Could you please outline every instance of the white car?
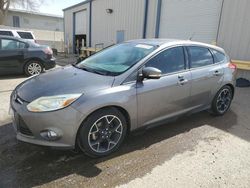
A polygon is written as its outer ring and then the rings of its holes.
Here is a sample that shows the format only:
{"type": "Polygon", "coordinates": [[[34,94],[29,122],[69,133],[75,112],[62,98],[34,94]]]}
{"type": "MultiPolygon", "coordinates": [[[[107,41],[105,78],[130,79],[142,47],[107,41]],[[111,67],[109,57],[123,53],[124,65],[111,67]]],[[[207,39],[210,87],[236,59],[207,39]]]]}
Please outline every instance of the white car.
{"type": "Polygon", "coordinates": [[[7,36],[11,36],[24,39],[28,41],[36,42],[35,37],[32,31],[19,30],[7,29],[0,29],[0,35],[7,36]]]}

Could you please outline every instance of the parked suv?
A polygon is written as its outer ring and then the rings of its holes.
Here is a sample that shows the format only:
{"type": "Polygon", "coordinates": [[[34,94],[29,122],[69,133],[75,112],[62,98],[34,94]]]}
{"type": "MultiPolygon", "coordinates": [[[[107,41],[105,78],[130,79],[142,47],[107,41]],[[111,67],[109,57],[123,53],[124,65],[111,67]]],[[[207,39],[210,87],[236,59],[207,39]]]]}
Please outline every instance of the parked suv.
{"type": "Polygon", "coordinates": [[[50,69],[55,67],[55,58],[53,57],[53,53],[50,47],[41,45],[28,41],[14,37],[0,36],[0,75],[6,75],[14,73],[24,73],[28,76],[33,76],[31,75],[39,74],[45,69],[50,69]]]}
{"type": "Polygon", "coordinates": [[[188,113],[192,113],[207,109],[215,115],[223,115],[229,108],[234,95],[234,91],[236,68],[230,61],[224,50],[218,47],[206,44],[189,41],[153,39],[149,40],[138,40],[122,43],[103,50],[75,65],[70,65],[32,78],[20,84],[13,92],[11,96],[11,104],[14,126],[17,132],[17,139],[22,141],[41,145],[65,148],[73,148],[78,147],[87,154],[91,156],[105,156],[118,149],[128,132],[144,127],[145,128],[161,124],[165,121],[188,113]]]}
{"type": "Polygon", "coordinates": [[[5,29],[0,29],[0,35],[7,36],[11,36],[27,40],[28,41],[34,42],[36,43],[35,37],[32,31],[21,30],[5,29]]]}

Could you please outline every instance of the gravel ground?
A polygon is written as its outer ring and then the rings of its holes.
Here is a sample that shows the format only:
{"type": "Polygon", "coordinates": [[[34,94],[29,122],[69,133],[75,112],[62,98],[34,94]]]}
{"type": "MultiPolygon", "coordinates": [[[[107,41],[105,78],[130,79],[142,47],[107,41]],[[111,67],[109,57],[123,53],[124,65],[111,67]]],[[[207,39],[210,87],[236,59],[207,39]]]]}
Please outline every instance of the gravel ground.
{"type": "Polygon", "coordinates": [[[15,86],[26,78],[22,77],[0,78],[0,187],[95,187],[158,187],[250,187],[250,88],[237,88],[236,95],[231,108],[223,117],[213,117],[206,112],[202,112],[186,117],[180,119],[175,122],[160,126],[150,130],[143,134],[129,136],[120,150],[111,156],[99,159],[91,159],[85,156],[81,153],[75,153],[68,151],[53,150],[49,148],[31,145],[19,142],[15,139],[15,135],[8,112],[9,104],[9,96],[12,90],[15,86]]]}

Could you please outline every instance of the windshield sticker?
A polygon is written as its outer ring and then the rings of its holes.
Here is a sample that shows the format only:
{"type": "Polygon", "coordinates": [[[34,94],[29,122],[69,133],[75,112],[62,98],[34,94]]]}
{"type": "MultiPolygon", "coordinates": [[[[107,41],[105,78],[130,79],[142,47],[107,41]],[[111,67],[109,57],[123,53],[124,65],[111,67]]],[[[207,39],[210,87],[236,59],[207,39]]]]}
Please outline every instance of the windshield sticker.
{"type": "Polygon", "coordinates": [[[153,48],[153,46],[143,44],[139,44],[134,47],[140,48],[149,49],[153,48]]]}

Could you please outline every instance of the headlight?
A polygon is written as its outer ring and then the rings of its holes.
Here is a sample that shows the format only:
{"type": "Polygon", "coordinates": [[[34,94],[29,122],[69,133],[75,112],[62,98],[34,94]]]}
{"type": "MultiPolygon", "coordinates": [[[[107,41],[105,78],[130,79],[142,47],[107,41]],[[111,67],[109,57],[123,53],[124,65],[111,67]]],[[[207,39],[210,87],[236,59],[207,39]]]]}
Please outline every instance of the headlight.
{"type": "Polygon", "coordinates": [[[56,110],[61,109],[68,106],[76,100],[82,95],[80,94],[66,94],[64,95],[49,96],[47,97],[41,97],[33,101],[29,104],[27,105],[27,109],[32,112],[45,112],[52,111],[56,110]]]}

